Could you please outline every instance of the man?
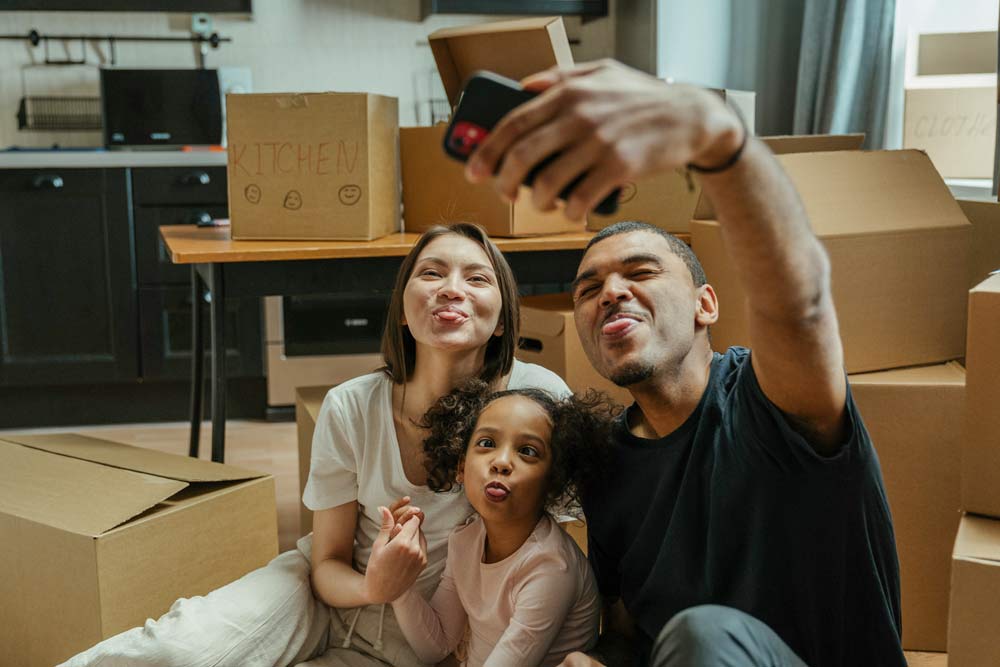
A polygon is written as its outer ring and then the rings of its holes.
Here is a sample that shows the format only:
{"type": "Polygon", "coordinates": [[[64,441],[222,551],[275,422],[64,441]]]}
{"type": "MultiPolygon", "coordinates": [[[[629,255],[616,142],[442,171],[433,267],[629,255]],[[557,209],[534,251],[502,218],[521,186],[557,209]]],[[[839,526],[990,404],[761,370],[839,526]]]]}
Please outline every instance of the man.
{"type": "Polygon", "coordinates": [[[532,76],[524,85],[542,93],[507,116],[471,158],[466,175],[476,182],[492,177],[502,195],[512,199],[529,169],[556,150],[563,154],[536,177],[531,197],[539,209],[550,210],[560,190],[582,172],[586,175],[567,203],[566,214],[579,219],[623,181],[684,166],[700,172],[703,189],[714,203],[730,258],[746,288],[751,348],[712,353],[709,334],[720,308],[696,258],[683,243],[653,227],[624,222],[598,233],[584,253],[573,287],[576,326],[589,358],[599,373],[629,390],[636,401],[620,418],[606,481],[584,497],[590,555],[605,602],[605,631],[595,658],[573,653],[564,665],[625,664],[621,649],[634,650],[641,663],[660,665],[902,665],[898,567],[891,521],[876,455],[847,387],[826,253],[812,233],[796,191],[765,145],[749,136],[738,117],[713,94],[686,86],[670,86],[611,61],[532,76]]]}

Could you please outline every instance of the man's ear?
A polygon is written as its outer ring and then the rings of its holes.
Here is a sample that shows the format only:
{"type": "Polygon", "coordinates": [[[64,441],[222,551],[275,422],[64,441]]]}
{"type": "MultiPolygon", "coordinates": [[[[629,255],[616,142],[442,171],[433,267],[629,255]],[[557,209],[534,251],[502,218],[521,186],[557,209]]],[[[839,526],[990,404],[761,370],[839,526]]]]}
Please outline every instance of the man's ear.
{"type": "Polygon", "coordinates": [[[719,316],[719,311],[718,300],[715,292],[711,285],[705,284],[697,289],[697,295],[696,324],[700,327],[707,327],[715,324],[719,316]]]}

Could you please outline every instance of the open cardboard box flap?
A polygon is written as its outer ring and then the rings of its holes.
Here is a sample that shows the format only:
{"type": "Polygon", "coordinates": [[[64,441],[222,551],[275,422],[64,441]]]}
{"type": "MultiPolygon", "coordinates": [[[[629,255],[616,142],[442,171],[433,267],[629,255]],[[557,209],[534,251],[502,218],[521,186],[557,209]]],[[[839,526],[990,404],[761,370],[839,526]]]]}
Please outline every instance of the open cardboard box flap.
{"type": "Polygon", "coordinates": [[[966,372],[962,365],[955,361],[951,361],[945,364],[940,364],[855,374],[850,375],[850,381],[851,385],[884,384],[899,385],[922,386],[958,385],[964,386],[966,381],[966,372]]]}
{"type": "Polygon", "coordinates": [[[568,67],[574,64],[562,17],[542,17],[517,20],[493,22],[438,30],[430,34],[428,38],[447,96],[452,107],[456,105],[466,79],[477,70],[487,70],[512,79],[518,80],[553,66],[568,67]]]}
{"type": "Polygon", "coordinates": [[[1000,566],[1000,520],[966,514],[960,524],[954,546],[953,557],[957,559],[982,562],[989,565],[1000,566]]]}
{"type": "Polygon", "coordinates": [[[971,225],[926,154],[917,150],[896,150],[892,151],[842,151],[777,155],[779,161],[798,190],[816,236],[828,238],[841,238],[890,233],[904,233],[965,227],[971,225]]]}
{"type": "MultiPolygon", "coordinates": [[[[766,137],[759,137],[761,141],[766,144],[775,155],[782,155],[796,153],[810,153],[840,151],[854,151],[862,149],[865,138],[864,133],[837,135],[781,135],[766,137]]],[[[692,217],[697,220],[714,220],[716,216],[711,200],[702,192],[692,217]]]]}
{"type": "Polygon", "coordinates": [[[196,483],[241,481],[266,476],[260,473],[73,434],[49,435],[9,435],[0,440],[0,510],[33,521],[82,535],[97,536],[123,523],[196,483]]]}

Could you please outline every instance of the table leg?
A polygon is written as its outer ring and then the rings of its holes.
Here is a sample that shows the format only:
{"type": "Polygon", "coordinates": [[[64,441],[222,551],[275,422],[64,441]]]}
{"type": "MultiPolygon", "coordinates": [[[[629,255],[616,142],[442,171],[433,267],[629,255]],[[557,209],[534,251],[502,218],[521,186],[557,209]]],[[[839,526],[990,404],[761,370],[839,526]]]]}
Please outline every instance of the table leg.
{"type": "Polygon", "coordinates": [[[210,265],[211,279],[211,294],[210,317],[212,359],[212,460],[220,463],[224,462],[226,406],[226,342],[225,319],[225,290],[222,265],[214,262],[210,265]]]}
{"type": "Polygon", "coordinates": [[[191,267],[191,294],[192,304],[191,309],[192,331],[192,369],[190,399],[190,417],[191,423],[189,449],[189,456],[196,458],[199,456],[200,432],[202,417],[202,390],[204,382],[203,371],[204,348],[201,317],[202,313],[202,281],[195,266],[191,267]]]}

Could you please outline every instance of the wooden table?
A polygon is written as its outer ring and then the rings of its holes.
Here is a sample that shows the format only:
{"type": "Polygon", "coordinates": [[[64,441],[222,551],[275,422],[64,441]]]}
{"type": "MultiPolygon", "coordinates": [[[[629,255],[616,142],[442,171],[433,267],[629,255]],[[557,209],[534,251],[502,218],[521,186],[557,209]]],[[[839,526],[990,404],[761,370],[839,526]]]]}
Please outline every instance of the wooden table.
{"type": "MultiPolygon", "coordinates": [[[[211,296],[210,311],[212,422],[212,460],[222,462],[224,457],[226,396],[225,341],[225,298],[345,293],[392,289],[398,268],[419,235],[415,233],[397,233],[372,241],[233,241],[228,227],[199,228],[192,225],[161,226],[160,231],[173,263],[192,265],[192,365],[190,454],[197,457],[200,433],[203,374],[203,344],[201,332],[202,288],[206,286],[211,296]]],[[[520,284],[564,284],[572,281],[583,250],[594,232],[576,232],[564,234],[514,239],[493,239],[509,261],[520,284]]]]}

